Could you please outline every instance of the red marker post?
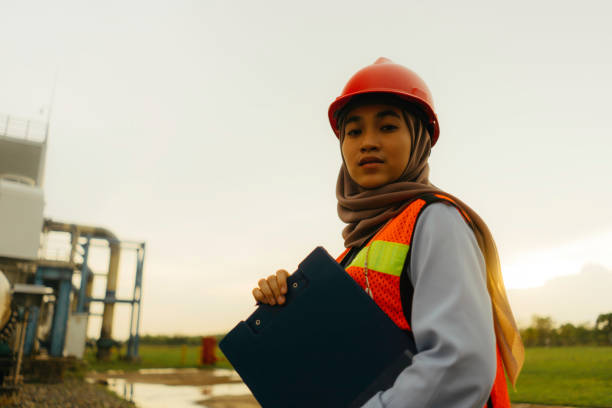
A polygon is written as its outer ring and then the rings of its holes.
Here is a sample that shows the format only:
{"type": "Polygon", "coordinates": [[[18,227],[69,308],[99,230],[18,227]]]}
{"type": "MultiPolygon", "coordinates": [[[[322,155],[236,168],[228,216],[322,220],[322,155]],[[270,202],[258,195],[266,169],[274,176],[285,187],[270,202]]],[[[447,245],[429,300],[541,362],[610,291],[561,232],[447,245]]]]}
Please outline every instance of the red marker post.
{"type": "Polygon", "coordinates": [[[215,364],[218,359],[215,352],[217,344],[215,337],[202,337],[201,351],[200,358],[200,365],[210,365],[215,364]]]}

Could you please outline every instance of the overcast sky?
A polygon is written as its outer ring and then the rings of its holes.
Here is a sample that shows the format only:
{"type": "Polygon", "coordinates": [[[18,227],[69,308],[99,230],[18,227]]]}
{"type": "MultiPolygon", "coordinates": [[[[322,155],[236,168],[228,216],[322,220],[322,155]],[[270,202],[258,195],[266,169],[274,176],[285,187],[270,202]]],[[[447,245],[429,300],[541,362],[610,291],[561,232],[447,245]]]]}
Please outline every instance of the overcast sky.
{"type": "MultiPolygon", "coordinates": [[[[375,2],[199,1],[16,2],[0,0],[0,113],[45,120],[54,82],[56,89],[52,107],[45,187],[47,218],[105,226],[121,238],[147,241],[142,330],[148,333],[208,333],[225,331],[254,309],[250,292],[258,280],[280,268],[292,270],[316,245],[323,245],[334,255],[342,251],[341,224],[336,214],[335,183],[340,163],[339,148],[327,121],[327,108],[353,73],[383,55],[414,70],[427,82],[433,94],[442,132],[430,160],[432,182],[468,202],[488,223],[498,244],[508,288],[535,287],[556,276],[578,273],[585,263],[612,268],[612,187],[612,124],[609,113],[612,90],[612,28],[609,22],[612,8],[607,1],[379,1],[375,2]]],[[[126,271],[120,284],[125,291],[132,279],[126,271]]],[[[125,325],[117,322],[117,336],[125,325]]]]}

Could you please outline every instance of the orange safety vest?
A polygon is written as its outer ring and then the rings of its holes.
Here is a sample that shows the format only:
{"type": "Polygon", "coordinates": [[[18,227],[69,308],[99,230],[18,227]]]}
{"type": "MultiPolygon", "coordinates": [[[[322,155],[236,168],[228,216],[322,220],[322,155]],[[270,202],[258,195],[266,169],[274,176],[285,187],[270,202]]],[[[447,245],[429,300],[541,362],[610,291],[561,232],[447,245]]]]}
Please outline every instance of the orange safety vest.
{"type": "MultiPolygon", "coordinates": [[[[426,195],[411,202],[403,211],[384,226],[357,254],[345,269],[350,276],[366,291],[366,286],[365,268],[367,264],[369,285],[374,295],[374,301],[393,321],[400,328],[407,331],[412,330],[409,323],[413,288],[406,273],[402,274],[406,263],[410,264],[410,246],[415,225],[419,215],[426,206],[435,202],[444,202],[455,206],[469,224],[469,218],[450,198],[440,195],[426,195]]],[[[510,404],[500,351],[497,347],[497,370],[489,401],[485,407],[504,408],[510,408],[510,404]]],[[[347,248],[336,260],[340,263],[348,253],[351,248],[347,248]]]]}

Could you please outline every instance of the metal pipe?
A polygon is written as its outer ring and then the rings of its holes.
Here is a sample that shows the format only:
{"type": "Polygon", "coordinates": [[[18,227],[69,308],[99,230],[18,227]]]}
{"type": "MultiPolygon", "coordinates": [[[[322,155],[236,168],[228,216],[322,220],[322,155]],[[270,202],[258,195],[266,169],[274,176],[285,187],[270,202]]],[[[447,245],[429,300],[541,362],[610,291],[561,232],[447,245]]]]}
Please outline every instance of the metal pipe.
{"type": "Polygon", "coordinates": [[[80,230],[78,226],[76,225],[72,225],[71,232],[70,231],[71,237],[71,250],[69,258],[69,262],[73,264],[75,263],[75,256],[77,252],[77,248],[80,235],[80,230]]]}
{"type": "MultiPolygon", "coordinates": [[[[106,298],[114,298],[116,293],[120,255],[120,242],[116,236],[110,231],[104,228],[92,226],[80,225],[58,222],[49,219],[45,219],[44,228],[48,231],[65,232],[73,234],[81,234],[90,238],[106,240],[109,244],[110,252],[109,268],[107,277],[106,298]]],[[[114,314],[114,303],[105,303],[104,308],[101,331],[100,332],[100,340],[112,340],[112,326],[114,314]]],[[[104,351],[98,349],[98,355],[102,358],[106,358],[110,356],[110,350],[104,351]]],[[[73,243],[76,242],[73,235],[73,243]]]]}
{"type": "Polygon", "coordinates": [[[29,312],[27,308],[24,313],[24,321],[20,323],[19,338],[19,346],[15,374],[13,378],[13,385],[16,386],[22,383],[24,379],[20,378],[20,373],[23,356],[24,352],[24,348],[26,325],[28,321],[29,312]]]}
{"type": "Polygon", "coordinates": [[[145,245],[143,242],[138,252],[138,260],[137,271],[135,288],[134,293],[134,299],[138,300],[136,304],[137,310],[136,324],[134,328],[135,330],[135,334],[133,343],[132,348],[133,351],[132,358],[136,359],[140,358],[138,354],[139,346],[139,332],[141,313],[142,285],[142,278],[144,261],[145,253],[145,245]]]}
{"type": "MultiPolygon", "coordinates": [[[[110,246],[110,260],[107,281],[106,298],[115,298],[117,285],[120,254],[120,246],[117,240],[114,242],[109,242],[110,246]]],[[[112,339],[112,327],[114,312],[114,303],[105,303],[104,308],[102,326],[100,336],[101,339],[112,339]]]]}
{"type": "Polygon", "coordinates": [[[91,238],[102,239],[118,244],[119,242],[118,238],[109,230],[101,227],[73,224],[54,221],[50,219],[44,219],[44,231],[66,232],[71,234],[76,227],[82,235],[89,235],[91,238]]]}
{"type": "Polygon", "coordinates": [[[88,284],[90,279],[89,276],[89,269],[87,263],[88,262],[89,246],[90,239],[88,238],[86,243],[83,246],[84,251],[82,264],[81,267],[81,276],[80,289],[78,293],[77,304],[76,309],[77,313],[82,313],[86,312],[85,306],[87,295],[86,293],[88,284]]]}

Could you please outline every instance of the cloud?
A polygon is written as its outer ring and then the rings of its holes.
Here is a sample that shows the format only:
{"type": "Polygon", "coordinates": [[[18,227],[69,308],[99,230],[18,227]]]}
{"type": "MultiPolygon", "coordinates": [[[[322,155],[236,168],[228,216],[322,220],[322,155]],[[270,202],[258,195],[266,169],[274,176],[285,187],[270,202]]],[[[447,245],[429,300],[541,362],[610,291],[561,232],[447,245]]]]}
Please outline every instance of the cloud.
{"type": "Polygon", "coordinates": [[[588,263],[598,264],[603,267],[612,268],[612,258],[609,251],[612,246],[612,230],[569,242],[565,244],[547,249],[524,253],[503,267],[504,279],[507,287],[512,289],[535,287],[543,285],[549,280],[559,276],[575,274],[582,266],[588,263]]]}
{"type": "Polygon", "coordinates": [[[607,268],[598,264],[591,263],[584,266],[579,273],[555,278],[546,282],[543,286],[523,289],[513,289],[508,291],[508,296],[519,326],[526,326],[531,322],[532,315],[549,316],[558,324],[569,322],[575,324],[587,323],[593,324],[599,314],[612,312],[612,268],[607,268]]]}

